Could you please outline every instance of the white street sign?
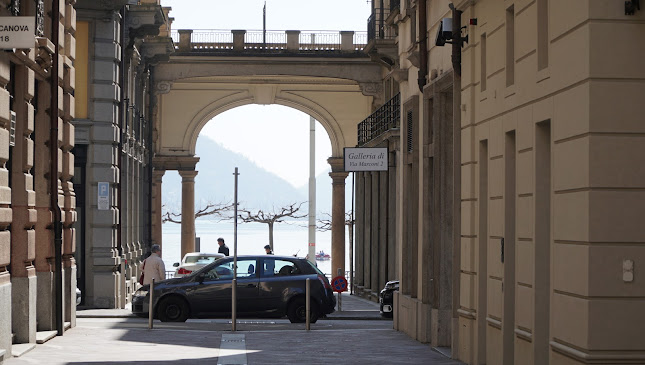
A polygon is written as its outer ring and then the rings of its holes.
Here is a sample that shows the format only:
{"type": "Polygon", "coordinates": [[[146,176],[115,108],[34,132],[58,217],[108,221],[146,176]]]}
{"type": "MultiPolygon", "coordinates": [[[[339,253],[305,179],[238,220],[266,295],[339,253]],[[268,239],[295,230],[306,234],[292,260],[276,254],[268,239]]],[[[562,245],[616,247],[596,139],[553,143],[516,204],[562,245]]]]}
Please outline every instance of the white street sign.
{"type": "Polygon", "coordinates": [[[35,43],[35,16],[6,16],[4,17],[0,17],[0,49],[11,49],[15,48],[20,49],[26,49],[33,48],[35,43]]]}
{"type": "Polygon", "coordinates": [[[388,149],[384,147],[382,148],[344,148],[344,171],[348,172],[355,171],[388,171],[388,149]]]}
{"type": "Polygon", "coordinates": [[[110,206],[109,201],[109,183],[107,182],[98,182],[98,198],[97,202],[98,210],[109,210],[110,206]]]}

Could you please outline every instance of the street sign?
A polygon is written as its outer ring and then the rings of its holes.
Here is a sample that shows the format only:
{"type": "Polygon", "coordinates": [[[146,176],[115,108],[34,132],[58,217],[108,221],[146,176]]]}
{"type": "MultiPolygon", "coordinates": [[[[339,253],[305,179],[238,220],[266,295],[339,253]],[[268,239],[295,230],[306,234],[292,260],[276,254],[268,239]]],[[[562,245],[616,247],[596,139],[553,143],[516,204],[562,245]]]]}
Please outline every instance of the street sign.
{"type": "Polygon", "coordinates": [[[5,16],[0,18],[0,49],[14,49],[12,48],[25,49],[34,48],[35,44],[35,16],[5,16]]]}
{"type": "Polygon", "coordinates": [[[384,147],[382,148],[344,148],[344,172],[361,171],[388,171],[388,149],[384,147]]]}
{"type": "Polygon", "coordinates": [[[98,193],[97,202],[98,210],[109,210],[110,206],[109,201],[109,183],[107,182],[98,182],[98,193]]]}
{"type": "Polygon", "coordinates": [[[347,280],[342,276],[337,276],[332,279],[331,285],[334,291],[338,292],[342,292],[347,291],[348,285],[347,280]]]}

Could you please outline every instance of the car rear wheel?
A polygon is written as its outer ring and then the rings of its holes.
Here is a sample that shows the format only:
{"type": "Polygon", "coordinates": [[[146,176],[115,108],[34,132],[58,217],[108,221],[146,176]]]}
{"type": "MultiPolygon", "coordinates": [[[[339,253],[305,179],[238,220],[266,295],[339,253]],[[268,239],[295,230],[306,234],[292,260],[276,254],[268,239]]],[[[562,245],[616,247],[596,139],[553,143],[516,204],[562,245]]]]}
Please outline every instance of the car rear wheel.
{"type": "Polygon", "coordinates": [[[187,303],[182,298],[176,297],[169,297],[162,300],[158,306],[158,318],[163,322],[185,322],[188,317],[188,312],[189,312],[187,303]]]}
{"type": "MultiPolygon", "coordinates": [[[[306,307],[305,298],[296,298],[289,306],[287,312],[287,316],[291,323],[304,323],[306,320],[306,307]]],[[[312,301],[310,311],[310,323],[316,323],[319,316],[319,312],[317,304],[312,301]]]]}

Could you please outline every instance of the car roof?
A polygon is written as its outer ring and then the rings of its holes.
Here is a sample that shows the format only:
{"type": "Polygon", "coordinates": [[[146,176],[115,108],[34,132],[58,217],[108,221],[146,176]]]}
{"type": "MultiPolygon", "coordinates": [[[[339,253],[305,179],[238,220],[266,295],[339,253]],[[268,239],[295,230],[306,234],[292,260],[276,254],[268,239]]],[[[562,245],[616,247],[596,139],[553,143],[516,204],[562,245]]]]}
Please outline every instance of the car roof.
{"type": "MultiPolygon", "coordinates": [[[[243,258],[267,258],[280,259],[299,260],[303,260],[306,258],[286,255],[281,256],[279,255],[269,255],[265,254],[263,255],[237,255],[238,259],[243,258]]],[[[233,256],[228,256],[225,258],[233,258],[233,256]]]]}
{"type": "Polygon", "coordinates": [[[196,252],[192,252],[190,253],[186,253],[184,257],[193,256],[208,256],[219,257],[223,257],[224,255],[220,253],[212,253],[196,252]]]}

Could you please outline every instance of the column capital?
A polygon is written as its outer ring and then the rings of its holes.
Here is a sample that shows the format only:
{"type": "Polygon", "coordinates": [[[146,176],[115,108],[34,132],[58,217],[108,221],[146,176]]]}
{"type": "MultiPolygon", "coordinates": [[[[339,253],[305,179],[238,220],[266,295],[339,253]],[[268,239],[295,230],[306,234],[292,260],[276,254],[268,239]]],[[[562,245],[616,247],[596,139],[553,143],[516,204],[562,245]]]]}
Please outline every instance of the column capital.
{"type": "Polygon", "coordinates": [[[153,180],[153,182],[157,183],[161,183],[162,182],[162,178],[164,175],[166,171],[167,170],[158,169],[154,169],[152,174],[153,180]]]}
{"type": "Polygon", "coordinates": [[[330,164],[332,173],[340,172],[344,172],[344,159],[341,157],[331,157],[326,160],[330,164]]]}
{"type": "Polygon", "coordinates": [[[345,181],[349,173],[347,172],[330,172],[329,174],[332,179],[332,183],[333,185],[340,184],[345,184],[345,181]]]}
{"type": "Polygon", "coordinates": [[[195,180],[194,179],[198,173],[198,171],[194,170],[178,170],[179,175],[182,177],[182,182],[193,180],[195,180]]]}

